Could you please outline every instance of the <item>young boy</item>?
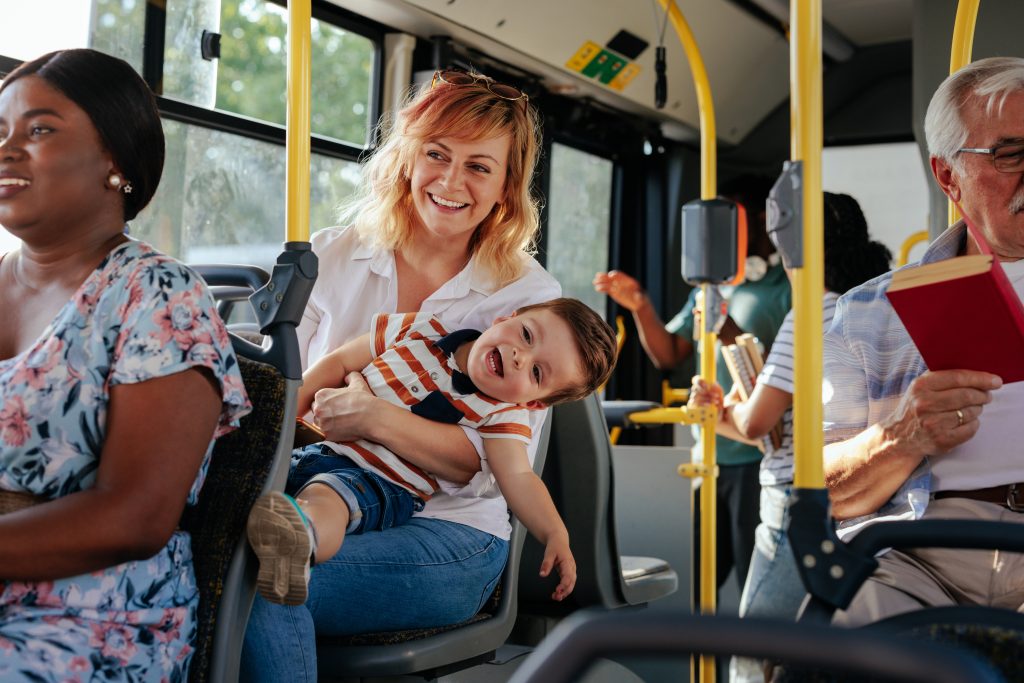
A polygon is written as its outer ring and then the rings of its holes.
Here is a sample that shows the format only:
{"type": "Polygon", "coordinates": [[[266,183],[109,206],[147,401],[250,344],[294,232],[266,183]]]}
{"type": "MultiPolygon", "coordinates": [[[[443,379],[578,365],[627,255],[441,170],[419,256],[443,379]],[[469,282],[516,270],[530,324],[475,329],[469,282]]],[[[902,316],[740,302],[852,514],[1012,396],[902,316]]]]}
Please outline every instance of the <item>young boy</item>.
{"type": "MultiPolygon", "coordinates": [[[[430,314],[377,315],[371,323],[372,333],[356,338],[320,359],[304,373],[298,408],[299,414],[307,413],[318,390],[342,385],[348,373],[360,368],[373,394],[430,419],[477,428],[484,441],[484,457],[511,511],[545,547],[541,575],[556,567],[561,578],[552,598],[559,601],[573,591],[576,565],[569,549],[568,534],[542,481],[532,470],[526,450],[531,437],[526,411],[586,397],[606,381],[615,364],[616,340],[609,325],[579,300],[563,298],[519,309],[510,316],[497,319],[487,331],[461,330],[450,333],[430,314]]],[[[248,538],[261,563],[256,586],[268,601],[300,605],[306,597],[310,563],[328,559],[339,550],[346,534],[389,528],[407,521],[438,488],[451,495],[476,496],[486,493],[438,479],[377,444],[361,440],[347,443],[322,442],[294,452],[286,491],[296,497],[274,492],[259,499],[249,516],[248,538]]]]}

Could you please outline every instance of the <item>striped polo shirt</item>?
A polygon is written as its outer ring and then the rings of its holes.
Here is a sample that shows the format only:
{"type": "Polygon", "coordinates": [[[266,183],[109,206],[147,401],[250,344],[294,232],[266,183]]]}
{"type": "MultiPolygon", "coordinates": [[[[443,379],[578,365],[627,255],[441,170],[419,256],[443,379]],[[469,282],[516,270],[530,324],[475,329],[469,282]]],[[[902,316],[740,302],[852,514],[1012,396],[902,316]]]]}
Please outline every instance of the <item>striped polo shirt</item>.
{"type": "MultiPolygon", "coordinates": [[[[447,331],[437,318],[427,313],[377,314],[371,321],[371,350],[374,360],[361,372],[374,395],[433,421],[456,424],[476,429],[483,439],[510,438],[527,445],[531,438],[527,409],[521,405],[499,401],[479,392],[469,377],[458,369],[453,355],[461,344],[474,340],[481,334],[475,330],[447,331]]],[[[382,445],[364,440],[342,443],[324,442],[335,451],[350,458],[363,468],[375,472],[424,500],[428,499],[442,485],[431,474],[401,458],[382,445]]]]}

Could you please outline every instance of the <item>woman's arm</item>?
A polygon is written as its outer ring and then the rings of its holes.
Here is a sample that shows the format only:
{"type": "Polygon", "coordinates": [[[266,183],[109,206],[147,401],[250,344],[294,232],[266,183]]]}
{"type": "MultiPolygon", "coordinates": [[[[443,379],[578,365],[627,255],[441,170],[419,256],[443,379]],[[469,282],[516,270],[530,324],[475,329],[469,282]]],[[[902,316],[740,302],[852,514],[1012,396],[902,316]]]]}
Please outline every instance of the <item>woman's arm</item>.
{"type": "Polygon", "coordinates": [[[178,523],[188,495],[215,430],[221,410],[220,390],[207,370],[193,369],[135,384],[118,384],[111,387],[106,436],[102,449],[95,487],[37,506],[0,517],[0,576],[10,580],[47,580],[77,575],[130,561],[149,558],[166,545],[178,523]]]}
{"type": "Polygon", "coordinates": [[[758,383],[755,387],[754,392],[747,401],[737,402],[731,405],[728,399],[724,402],[726,407],[723,416],[723,424],[727,422],[743,437],[750,439],[760,439],[769,433],[792,404],[792,394],[772,386],[758,383]]]}
{"type": "Polygon", "coordinates": [[[663,322],[656,312],[650,300],[637,280],[620,271],[610,271],[606,273],[597,273],[593,281],[595,290],[606,294],[621,306],[632,313],[640,338],[642,346],[654,365],[660,369],[668,369],[674,367],[690,356],[693,351],[693,345],[691,341],[682,336],[674,334],[666,330],[663,322]]]}
{"type": "Polygon", "coordinates": [[[665,329],[664,323],[655,311],[649,299],[645,295],[643,304],[632,312],[642,346],[654,365],[659,369],[670,369],[680,364],[692,354],[694,349],[692,341],[680,335],[672,333],[665,329]]]}
{"type": "Polygon", "coordinates": [[[744,436],[737,428],[733,422],[730,414],[732,409],[738,404],[738,388],[734,387],[728,396],[723,396],[722,386],[715,382],[707,383],[700,375],[693,376],[688,402],[688,407],[692,407],[713,405],[718,408],[716,434],[735,441],[755,446],[763,447],[759,440],[744,436]]]}
{"type": "Polygon", "coordinates": [[[366,334],[349,341],[321,358],[303,373],[303,382],[298,393],[298,407],[297,414],[301,416],[309,412],[316,394],[320,389],[342,387],[349,373],[356,373],[370,363],[373,357],[370,347],[370,335],[366,334]]]}
{"type": "Polygon", "coordinates": [[[316,422],[331,441],[347,441],[363,439],[381,444],[404,459],[440,477],[455,483],[466,484],[480,468],[480,456],[460,426],[431,421],[374,396],[359,373],[349,373],[345,389],[323,389],[316,393],[313,405],[313,412],[316,422]]]}

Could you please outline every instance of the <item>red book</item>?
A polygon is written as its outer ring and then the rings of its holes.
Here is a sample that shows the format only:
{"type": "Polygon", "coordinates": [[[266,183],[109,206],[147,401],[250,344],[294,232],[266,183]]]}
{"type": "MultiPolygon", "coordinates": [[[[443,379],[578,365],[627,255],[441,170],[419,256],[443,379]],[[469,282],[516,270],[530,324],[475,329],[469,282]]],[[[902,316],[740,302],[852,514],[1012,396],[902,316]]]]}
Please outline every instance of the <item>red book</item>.
{"type": "Polygon", "coordinates": [[[969,225],[969,230],[984,253],[957,257],[896,272],[886,294],[930,370],[965,369],[989,372],[1000,376],[1005,384],[1024,380],[1024,307],[1002,268],[981,236],[969,225]]]}

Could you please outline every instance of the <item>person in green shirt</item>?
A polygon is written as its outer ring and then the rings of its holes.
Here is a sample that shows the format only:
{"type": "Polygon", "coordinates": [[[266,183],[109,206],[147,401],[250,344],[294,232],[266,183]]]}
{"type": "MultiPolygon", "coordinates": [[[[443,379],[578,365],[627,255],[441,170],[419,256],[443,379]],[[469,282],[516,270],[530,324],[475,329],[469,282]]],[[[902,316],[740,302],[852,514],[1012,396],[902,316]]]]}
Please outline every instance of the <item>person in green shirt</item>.
{"type": "MultiPolygon", "coordinates": [[[[791,291],[788,279],[765,229],[765,203],[771,184],[768,179],[749,176],[737,179],[721,192],[724,196],[743,205],[747,211],[749,231],[746,281],[733,287],[720,287],[729,303],[728,314],[719,336],[719,346],[732,343],[742,333],[752,333],[763,346],[765,356],[791,306],[791,291]]],[[[759,463],[762,453],[757,447],[718,436],[715,441],[718,466],[717,583],[720,588],[734,567],[741,584],[747,575],[754,544],[754,533],[759,521],[759,463]]],[[[638,281],[620,270],[595,275],[594,286],[632,314],[643,347],[656,368],[668,370],[686,361],[695,352],[693,309],[698,288],[694,288],[682,309],[666,326],[638,281]]],[[[716,365],[718,382],[727,393],[733,383],[720,353],[716,365]]]]}

